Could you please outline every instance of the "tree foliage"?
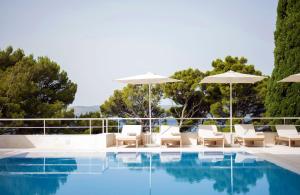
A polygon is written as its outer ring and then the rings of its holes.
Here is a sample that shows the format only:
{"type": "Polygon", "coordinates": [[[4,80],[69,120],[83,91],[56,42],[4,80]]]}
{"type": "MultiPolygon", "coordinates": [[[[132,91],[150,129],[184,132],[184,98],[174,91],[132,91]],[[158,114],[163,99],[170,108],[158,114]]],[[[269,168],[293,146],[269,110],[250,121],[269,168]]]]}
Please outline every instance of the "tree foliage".
{"type": "MultiPolygon", "coordinates": [[[[265,112],[264,105],[264,100],[266,92],[266,79],[261,82],[254,84],[232,84],[233,100],[233,117],[243,117],[247,115],[256,116],[260,116],[265,112]]],[[[210,113],[215,117],[228,117],[230,109],[230,88],[229,84],[202,84],[203,88],[207,97],[207,99],[210,105],[210,113]]],[[[215,59],[212,63],[213,70],[206,73],[206,75],[213,75],[222,73],[226,72],[230,70],[242,73],[257,75],[262,75],[261,71],[255,70],[254,65],[247,64],[247,59],[243,57],[235,57],[227,56],[224,60],[220,59],[215,59]]]]}
{"type": "MultiPolygon", "coordinates": [[[[180,71],[174,73],[171,77],[180,80],[184,82],[170,83],[155,87],[152,91],[152,117],[158,117],[170,114],[172,116],[176,118],[180,118],[178,121],[183,130],[186,130],[200,121],[186,120],[181,118],[195,118],[206,117],[210,115],[217,117],[229,117],[229,84],[200,84],[200,81],[206,76],[218,74],[231,70],[242,73],[258,75],[262,75],[261,71],[255,70],[253,65],[247,64],[247,59],[243,57],[235,57],[227,56],[224,60],[220,59],[216,59],[212,63],[213,70],[204,73],[197,69],[188,69],[180,71]],[[162,97],[170,99],[175,102],[175,106],[171,107],[168,113],[164,113],[162,108],[160,108],[159,103],[162,97]]],[[[148,86],[128,85],[121,90],[115,90],[113,95],[106,101],[100,107],[103,114],[110,117],[149,117],[148,112],[148,86]]],[[[264,105],[264,100],[266,92],[266,80],[253,84],[233,84],[233,116],[238,117],[243,117],[247,115],[254,116],[260,116],[265,112],[264,105]]]]}
{"type": "Polygon", "coordinates": [[[70,113],[65,113],[67,106],[73,102],[77,88],[76,84],[69,80],[66,72],[60,70],[60,66],[46,57],[38,57],[36,60],[32,55],[26,56],[22,50],[18,49],[14,51],[12,47],[8,47],[6,50],[0,50],[0,118],[32,118],[55,117],[62,117],[67,114],[69,117],[70,113]]]}
{"type": "MultiPolygon", "coordinates": [[[[224,60],[220,59],[216,59],[212,63],[213,70],[204,73],[196,69],[189,69],[177,72],[171,77],[185,81],[183,82],[167,84],[164,88],[164,94],[166,98],[169,98],[177,104],[169,110],[173,117],[180,118],[189,118],[206,117],[210,115],[217,117],[229,117],[229,97],[230,93],[229,88],[229,84],[200,84],[200,81],[206,76],[208,76],[223,73],[232,70],[237,72],[258,75],[262,75],[260,71],[255,70],[254,66],[247,64],[247,59],[243,57],[235,57],[227,56],[224,60]]],[[[238,117],[243,117],[247,115],[256,116],[260,116],[265,112],[264,105],[264,99],[266,92],[266,80],[255,84],[233,84],[233,116],[238,117]]],[[[197,123],[196,121],[186,120],[179,120],[179,125],[193,125],[197,123]]],[[[205,121],[205,124],[212,122],[210,121],[205,121]]]]}
{"type": "Polygon", "coordinates": [[[300,115],[300,83],[278,83],[278,81],[292,74],[300,73],[300,1],[296,0],[279,0],[277,9],[277,13],[276,30],[274,34],[275,40],[275,48],[274,52],[275,66],[273,70],[272,75],[268,84],[268,90],[266,100],[267,115],[272,117],[281,116],[291,116],[291,117],[300,115]]]}
{"type": "MultiPolygon", "coordinates": [[[[113,95],[99,107],[103,115],[109,117],[124,117],[148,118],[149,116],[148,86],[144,85],[128,85],[121,90],[115,90],[113,95]]],[[[156,87],[152,87],[151,94],[151,104],[152,108],[151,112],[153,117],[160,117],[164,111],[159,107],[159,102],[163,93],[157,85],[156,87]]]]}
{"type": "MultiPolygon", "coordinates": [[[[176,105],[170,108],[171,115],[176,118],[187,118],[205,117],[209,111],[209,105],[206,100],[205,95],[199,86],[200,81],[203,79],[205,74],[197,69],[192,69],[190,68],[185,70],[179,71],[174,73],[171,77],[177,79],[181,80],[184,82],[170,83],[166,84],[163,88],[165,97],[170,99],[176,103],[176,105]]],[[[180,126],[185,125],[189,125],[193,124],[193,121],[189,121],[180,119],[179,124],[180,126]]]]}
{"type": "MultiPolygon", "coordinates": [[[[112,96],[101,105],[100,108],[102,114],[107,117],[138,118],[149,118],[149,114],[148,85],[128,85],[121,90],[115,90],[112,96]]],[[[152,87],[151,92],[151,113],[153,118],[162,117],[164,113],[164,111],[159,105],[162,96],[162,92],[159,85],[152,87]]],[[[148,124],[148,120],[145,121],[137,120],[144,125],[148,124]]],[[[157,121],[152,121],[153,123],[157,123],[157,121]]],[[[127,123],[131,121],[123,121],[127,123]]]]}
{"type": "MultiPolygon", "coordinates": [[[[91,133],[94,134],[101,133],[105,131],[105,129],[103,129],[103,121],[101,120],[91,120],[92,131],[91,133]]],[[[93,111],[95,112],[90,112],[83,114],[80,115],[79,118],[101,118],[101,116],[100,112],[93,111]]],[[[88,120],[77,120],[76,122],[76,126],[81,126],[81,127],[85,126],[89,126],[90,125],[88,120]]],[[[88,134],[90,133],[90,130],[89,128],[85,128],[84,130],[83,128],[83,133],[88,134]]],[[[78,129],[81,131],[82,131],[82,129],[78,129]]]]}

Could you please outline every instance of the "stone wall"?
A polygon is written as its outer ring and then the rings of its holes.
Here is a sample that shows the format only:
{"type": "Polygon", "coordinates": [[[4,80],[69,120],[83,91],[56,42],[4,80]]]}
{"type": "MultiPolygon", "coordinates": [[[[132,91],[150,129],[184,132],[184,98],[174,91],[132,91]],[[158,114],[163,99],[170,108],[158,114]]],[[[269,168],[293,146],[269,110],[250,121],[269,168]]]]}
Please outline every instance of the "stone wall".
{"type": "Polygon", "coordinates": [[[96,135],[0,135],[0,148],[31,148],[52,149],[98,149],[109,147],[114,145],[114,134],[98,134],[96,135]]]}

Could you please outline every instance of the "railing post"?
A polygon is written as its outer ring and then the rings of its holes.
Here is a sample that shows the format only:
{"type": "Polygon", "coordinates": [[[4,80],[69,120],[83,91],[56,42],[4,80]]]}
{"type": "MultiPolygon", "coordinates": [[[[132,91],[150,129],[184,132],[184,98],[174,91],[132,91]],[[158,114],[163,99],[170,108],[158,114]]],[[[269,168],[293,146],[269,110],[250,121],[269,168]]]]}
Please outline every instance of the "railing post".
{"type": "Polygon", "coordinates": [[[284,126],[286,124],[286,120],[284,116],[283,120],[284,118],[284,126]]]}
{"type": "Polygon", "coordinates": [[[106,133],[108,133],[108,119],[106,119],[106,133]]]}
{"type": "Polygon", "coordinates": [[[104,133],[104,119],[102,119],[102,133],[104,133]]]}
{"type": "Polygon", "coordinates": [[[117,122],[118,134],[120,129],[119,126],[119,122],[120,122],[118,117],[117,122]]]}
{"type": "Polygon", "coordinates": [[[45,136],[46,132],[46,120],[44,118],[43,123],[43,133],[45,136]]]}
{"type": "Polygon", "coordinates": [[[92,130],[91,119],[89,121],[89,128],[90,136],[92,134],[92,130]]]}

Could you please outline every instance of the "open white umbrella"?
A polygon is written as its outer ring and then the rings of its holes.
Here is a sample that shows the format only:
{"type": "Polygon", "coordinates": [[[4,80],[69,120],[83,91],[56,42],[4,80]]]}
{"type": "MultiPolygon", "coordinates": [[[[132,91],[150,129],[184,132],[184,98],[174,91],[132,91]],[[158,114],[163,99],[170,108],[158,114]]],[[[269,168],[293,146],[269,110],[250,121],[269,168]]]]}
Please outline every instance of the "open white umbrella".
{"type": "Polygon", "coordinates": [[[152,134],[151,113],[151,86],[154,84],[158,84],[174,82],[179,82],[182,80],[179,80],[171,78],[164,76],[158,75],[148,72],[148,73],[140,75],[118,79],[116,80],[119,82],[127,84],[135,84],[133,85],[140,84],[147,84],[149,87],[149,92],[148,96],[149,100],[149,120],[150,134],[152,134]]]}
{"type": "Polygon", "coordinates": [[[287,77],[277,82],[300,82],[300,73],[296,74],[294,74],[287,77]]]}
{"type": "Polygon", "coordinates": [[[232,84],[243,83],[254,83],[262,80],[266,78],[267,77],[254,75],[240,73],[232,71],[229,71],[224,73],[210,76],[205,77],[201,82],[202,83],[229,83],[230,85],[230,125],[231,139],[231,143],[232,141],[232,84]]]}

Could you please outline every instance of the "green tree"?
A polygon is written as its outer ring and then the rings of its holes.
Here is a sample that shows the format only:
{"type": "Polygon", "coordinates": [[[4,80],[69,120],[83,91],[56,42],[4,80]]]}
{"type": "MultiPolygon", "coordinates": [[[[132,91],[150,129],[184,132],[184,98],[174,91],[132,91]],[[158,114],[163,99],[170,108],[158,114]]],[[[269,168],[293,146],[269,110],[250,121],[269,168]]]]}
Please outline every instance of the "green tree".
{"type": "MultiPolygon", "coordinates": [[[[149,117],[148,108],[149,103],[148,98],[148,86],[144,85],[128,85],[121,90],[115,90],[113,95],[99,107],[103,115],[109,117],[118,117],[147,118],[149,117]]],[[[160,117],[163,113],[163,111],[159,105],[160,100],[162,96],[162,92],[158,86],[152,87],[151,96],[152,113],[152,117],[160,117]]]]}
{"type": "MultiPolygon", "coordinates": [[[[95,134],[100,133],[105,131],[105,129],[101,128],[104,126],[102,126],[103,121],[101,120],[91,120],[92,132],[92,134],[95,134]]],[[[98,118],[100,119],[101,117],[100,111],[96,111],[94,112],[90,112],[83,114],[80,115],[79,118],[98,118]]],[[[77,126],[89,126],[89,121],[85,120],[77,120],[76,123],[77,126]]],[[[91,129],[87,128],[83,130],[85,134],[89,134],[91,129]]],[[[112,124],[109,124],[109,128],[111,125],[112,124]]],[[[111,132],[110,130],[109,132],[111,132]]]]}
{"type": "Polygon", "coordinates": [[[275,40],[275,48],[274,52],[275,66],[268,84],[268,90],[266,100],[267,115],[272,117],[285,116],[289,116],[291,117],[300,115],[300,83],[278,83],[276,82],[292,74],[299,73],[300,71],[300,1],[296,0],[279,0],[277,9],[277,13],[276,30],[274,34],[275,40]]]}
{"type": "Polygon", "coordinates": [[[34,59],[32,55],[28,56],[24,55],[23,51],[19,49],[15,51],[9,46],[6,50],[0,51],[0,115],[2,118],[21,117],[31,118],[36,117],[58,117],[62,115],[62,110],[66,109],[68,105],[73,102],[77,87],[74,83],[70,81],[65,71],[61,71],[59,65],[46,57],[39,57],[38,59],[34,59]]]}
{"type": "MultiPolygon", "coordinates": [[[[266,86],[267,80],[253,84],[233,84],[233,117],[243,117],[247,115],[256,116],[261,116],[265,112],[264,105],[264,99],[266,92],[266,86]]],[[[229,98],[230,93],[229,84],[202,84],[203,87],[207,96],[208,101],[210,104],[210,113],[215,117],[228,117],[230,108],[229,103],[230,99],[229,98]]],[[[254,66],[247,64],[247,59],[243,57],[235,57],[227,56],[224,60],[220,59],[215,59],[212,63],[213,70],[206,73],[208,77],[208,75],[213,75],[229,71],[230,70],[242,73],[257,75],[263,75],[260,71],[255,70],[254,66]]]]}
{"type": "Polygon", "coordinates": [[[171,115],[176,118],[180,118],[178,122],[179,122],[179,126],[192,125],[196,122],[189,120],[184,120],[181,118],[186,118],[205,117],[209,111],[209,105],[202,90],[199,86],[200,81],[204,78],[205,74],[197,69],[193,69],[189,68],[189,69],[176,72],[172,75],[172,78],[178,79],[184,82],[170,83],[166,84],[163,88],[165,97],[170,99],[176,103],[176,105],[170,108],[171,115]]]}
{"type": "MultiPolygon", "coordinates": [[[[148,104],[149,106],[148,95],[148,86],[144,85],[128,85],[121,90],[115,90],[113,95],[100,106],[101,113],[106,117],[139,118],[149,118],[149,111],[148,104]]],[[[151,96],[151,102],[152,108],[151,112],[153,118],[158,117],[163,117],[164,111],[159,105],[162,95],[162,91],[159,85],[152,87],[151,96]]],[[[147,121],[139,121],[144,124],[148,123],[148,119],[147,121]]],[[[152,123],[157,123],[157,121],[153,120],[152,123]]]]}
{"type": "Polygon", "coordinates": [[[9,47],[4,50],[0,50],[0,118],[26,118],[61,117],[73,115],[70,111],[67,111],[67,106],[73,102],[77,88],[76,84],[69,80],[66,72],[60,70],[60,66],[46,57],[38,57],[36,60],[32,55],[26,56],[22,50],[18,49],[14,51],[12,47],[9,47]]]}

